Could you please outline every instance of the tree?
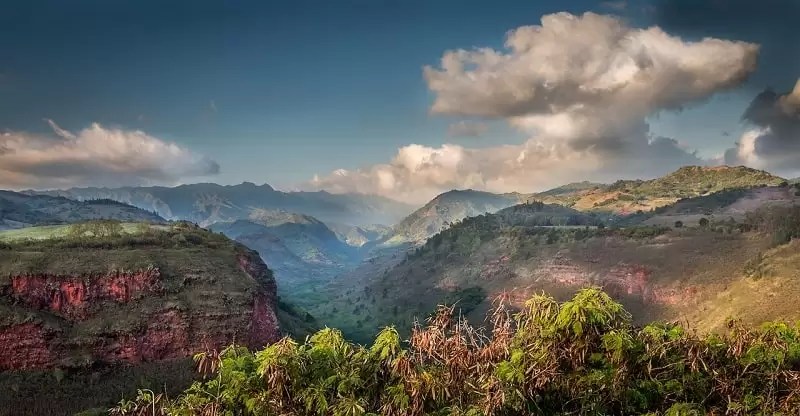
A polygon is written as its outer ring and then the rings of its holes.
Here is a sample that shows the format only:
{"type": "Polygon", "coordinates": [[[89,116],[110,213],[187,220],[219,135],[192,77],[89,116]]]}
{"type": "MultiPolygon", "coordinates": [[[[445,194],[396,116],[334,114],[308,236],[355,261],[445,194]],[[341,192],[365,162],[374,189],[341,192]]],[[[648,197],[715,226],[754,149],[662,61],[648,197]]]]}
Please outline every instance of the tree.
{"type": "Polygon", "coordinates": [[[709,223],[709,221],[708,219],[704,217],[699,220],[699,225],[704,228],[708,227],[709,223]]]}

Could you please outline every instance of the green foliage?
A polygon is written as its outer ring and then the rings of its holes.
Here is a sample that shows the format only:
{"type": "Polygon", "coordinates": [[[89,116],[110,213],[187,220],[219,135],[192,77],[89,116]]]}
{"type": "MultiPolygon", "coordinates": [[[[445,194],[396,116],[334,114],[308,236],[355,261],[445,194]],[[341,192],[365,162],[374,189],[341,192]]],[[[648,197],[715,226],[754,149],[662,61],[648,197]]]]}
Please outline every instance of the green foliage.
{"type": "Polygon", "coordinates": [[[74,224],[69,227],[68,236],[74,238],[84,237],[87,233],[92,235],[94,237],[119,237],[123,231],[122,222],[115,220],[101,219],[99,220],[93,220],[74,224]]]}
{"type": "Polygon", "coordinates": [[[33,250],[84,249],[132,249],[151,246],[166,248],[205,247],[212,248],[227,247],[233,244],[227,237],[210,232],[194,224],[182,221],[176,222],[169,226],[154,226],[148,223],[131,224],[127,230],[120,221],[112,220],[93,220],[60,227],[67,231],[51,230],[51,235],[46,238],[24,238],[12,239],[4,242],[2,248],[31,251],[33,250]]]}
{"type": "Polygon", "coordinates": [[[466,315],[474,310],[486,299],[487,295],[486,290],[481,287],[475,286],[449,293],[444,300],[443,303],[447,305],[455,305],[457,310],[462,314],[466,315]]]}
{"type": "Polygon", "coordinates": [[[598,289],[583,289],[571,300],[561,304],[544,295],[536,295],[517,314],[498,306],[489,316],[490,329],[474,328],[453,316],[453,308],[442,307],[422,326],[416,326],[405,346],[395,329],[386,327],[369,347],[348,343],[339,331],[327,327],[299,344],[288,337],[255,353],[233,345],[216,358],[213,377],[197,383],[172,400],[152,392],[142,392],[133,401],[122,401],[111,413],[115,415],[391,415],[557,415],[590,414],[605,415],[798,414],[800,405],[800,326],[772,322],[757,329],[748,329],[733,321],[723,335],[700,336],[677,325],[657,323],[640,328],[632,326],[629,313],[598,289]]]}
{"type": "Polygon", "coordinates": [[[773,239],[773,245],[777,246],[788,243],[795,238],[800,238],[800,206],[782,207],[773,206],[747,213],[746,218],[744,222],[747,229],[752,229],[770,234],[773,239]]]}

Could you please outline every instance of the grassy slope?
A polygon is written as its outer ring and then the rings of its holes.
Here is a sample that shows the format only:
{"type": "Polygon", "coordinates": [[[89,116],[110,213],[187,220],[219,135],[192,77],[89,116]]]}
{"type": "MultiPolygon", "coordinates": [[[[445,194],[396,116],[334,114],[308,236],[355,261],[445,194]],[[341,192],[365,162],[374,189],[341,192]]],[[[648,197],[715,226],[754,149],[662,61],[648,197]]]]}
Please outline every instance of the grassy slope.
{"type": "Polygon", "coordinates": [[[730,189],[755,187],[769,185],[779,185],[784,179],[759,170],[743,167],[706,167],[689,166],[680,169],[666,176],[651,180],[622,180],[610,185],[602,185],[577,190],[573,192],[547,192],[535,194],[531,198],[550,203],[558,203],[583,211],[603,211],[627,214],[643,211],[649,211],[656,208],[670,205],[683,198],[690,198],[730,189]]]}
{"type": "Polygon", "coordinates": [[[800,307],[797,302],[800,297],[800,240],[796,240],[788,244],[765,251],[761,260],[757,256],[750,260],[755,267],[745,267],[742,278],[733,279],[718,292],[712,295],[696,309],[686,311],[687,319],[697,325],[699,330],[710,330],[719,328],[731,317],[738,318],[749,324],[758,324],[765,321],[778,319],[792,321],[800,321],[800,307]],[[756,269],[759,273],[752,273],[750,269],[756,269]]]}

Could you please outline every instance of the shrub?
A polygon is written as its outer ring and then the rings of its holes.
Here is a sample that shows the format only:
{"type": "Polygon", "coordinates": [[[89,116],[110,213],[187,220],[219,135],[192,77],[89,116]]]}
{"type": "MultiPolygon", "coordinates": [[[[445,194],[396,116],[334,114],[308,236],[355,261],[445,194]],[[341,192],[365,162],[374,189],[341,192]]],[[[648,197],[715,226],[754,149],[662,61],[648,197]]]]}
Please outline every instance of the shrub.
{"type": "Polygon", "coordinates": [[[674,222],[674,228],[682,228],[684,224],[683,223],[683,222],[679,220],[674,222]]]}
{"type": "Polygon", "coordinates": [[[706,218],[701,218],[699,221],[699,226],[705,228],[709,226],[709,220],[706,218]]]}
{"type": "Polygon", "coordinates": [[[124,401],[111,412],[115,415],[212,415],[223,414],[250,415],[288,414],[299,415],[561,415],[584,414],[623,415],[649,413],[667,415],[720,414],[798,414],[800,403],[800,327],[774,322],[751,330],[733,321],[723,335],[701,336],[678,325],[658,323],[639,328],[632,325],[630,314],[599,289],[584,289],[568,302],[560,303],[544,295],[533,296],[517,314],[498,306],[489,316],[490,329],[475,328],[454,317],[452,308],[442,307],[423,325],[417,325],[406,343],[392,327],[383,329],[370,347],[349,343],[338,330],[326,328],[299,344],[288,337],[255,353],[235,345],[218,354],[199,354],[196,358],[200,370],[211,378],[196,383],[175,399],[145,391],[132,401],[124,401]]]}

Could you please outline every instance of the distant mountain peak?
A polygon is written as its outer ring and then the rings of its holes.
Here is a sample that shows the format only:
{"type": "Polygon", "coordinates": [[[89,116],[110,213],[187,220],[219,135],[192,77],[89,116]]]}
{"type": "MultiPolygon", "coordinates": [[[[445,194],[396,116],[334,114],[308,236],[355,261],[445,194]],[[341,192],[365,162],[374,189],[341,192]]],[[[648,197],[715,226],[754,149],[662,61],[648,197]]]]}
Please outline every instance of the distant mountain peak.
{"type": "Polygon", "coordinates": [[[442,193],[430,201],[424,206],[411,214],[394,227],[394,241],[416,241],[420,242],[437,233],[448,226],[465,218],[498,211],[521,202],[521,194],[498,194],[470,189],[463,190],[453,190],[442,193]]]}
{"type": "Polygon", "coordinates": [[[269,184],[265,183],[261,185],[257,185],[254,183],[249,181],[245,181],[238,185],[232,185],[230,186],[236,187],[240,187],[246,189],[252,189],[256,190],[257,189],[263,191],[275,191],[275,189],[271,186],[269,184]]]}
{"type": "Polygon", "coordinates": [[[257,208],[252,210],[248,218],[249,220],[269,226],[275,226],[288,223],[299,224],[321,224],[321,221],[309,215],[295,213],[280,209],[269,209],[257,208]]]}

